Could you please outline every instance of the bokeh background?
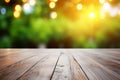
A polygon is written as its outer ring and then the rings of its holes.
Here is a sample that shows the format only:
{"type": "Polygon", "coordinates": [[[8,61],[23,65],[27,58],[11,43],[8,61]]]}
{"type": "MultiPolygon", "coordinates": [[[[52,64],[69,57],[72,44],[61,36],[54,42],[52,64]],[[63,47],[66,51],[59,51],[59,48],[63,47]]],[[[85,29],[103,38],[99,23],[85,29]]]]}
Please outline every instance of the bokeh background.
{"type": "Polygon", "coordinates": [[[120,0],[0,0],[0,48],[120,48],[120,0]]]}

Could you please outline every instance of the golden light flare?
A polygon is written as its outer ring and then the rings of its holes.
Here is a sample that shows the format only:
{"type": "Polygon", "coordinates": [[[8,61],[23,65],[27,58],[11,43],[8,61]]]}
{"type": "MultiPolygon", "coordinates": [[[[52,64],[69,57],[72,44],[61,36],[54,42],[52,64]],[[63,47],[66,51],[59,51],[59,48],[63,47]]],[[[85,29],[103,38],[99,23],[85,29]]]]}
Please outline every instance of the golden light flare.
{"type": "Polygon", "coordinates": [[[33,6],[36,4],[36,1],[34,0],[30,0],[29,3],[32,7],[33,6]]]}
{"type": "Polygon", "coordinates": [[[119,17],[120,15],[120,10],[118,13],[119,17]]]}
{"type": "Polygon", "coordinates": [[[100,14],[100,17],[101,19],[105,19],[106,15],[107,14],[100,14]]]}
{"type": "Polygon", "coordinates": [[[54,11],[50,13],[50,17],[53,19],[57,18],[57,13],[54,11]]]}
{"type": "Polygon", "coordinates": [[[89,17],[90,19],[94,19],[96,16],[95,12],[90,12],[89,17]]]}
{"type": "Polygon", "coordinates": [[[50,2],[57,2],[59,0],[50,0],[50,2]]]}
{"type": "Polygon", "coordinates": [[[76,6],[78,10],[82,10],[83,6],[80,2],[79,4],[76,5],[78,6],[76,6]]]}
{"type": "Polygon", "coordinates": [[[3,0],[7,3],[9,3],[11,1],[9,0],[3,0]]]}
{"type": "Polygon", "coordinates": [[[100,0],[98,1],[102,4],[106,2],[106,0],[100,0]]]}
{"type": "Polygon", "coordinates": [[[15,10],[21,12],[22,11],[22,7],[18,4],[15,6],[15,10]]]}
{"type": "Polygon", "coordinates": [[[20,16],[20,12],[16,11],[14,11],[13,15],[15,18],[19,18],[20,16]]]}
{"type": "Polygon", "coordinates": [[[50,1],[49,6],[51,9],[55,8],[56,4],[55,2],[51,2],[50,1]]]}
{"type": "Polygon", "coordinates": [[[26,3],[28,1],[26,0],[22,0],[23,3],[26,3]]]}
{"type": "Polygon", "coordinates": [[[111,2],[114,0],[109,0],[111,2]]]}

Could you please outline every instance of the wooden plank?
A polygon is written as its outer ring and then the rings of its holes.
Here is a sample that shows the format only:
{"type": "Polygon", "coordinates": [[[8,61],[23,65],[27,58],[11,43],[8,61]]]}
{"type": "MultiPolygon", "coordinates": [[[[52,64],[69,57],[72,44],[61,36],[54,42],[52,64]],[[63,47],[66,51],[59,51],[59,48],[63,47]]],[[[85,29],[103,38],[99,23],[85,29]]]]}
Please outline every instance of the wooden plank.
{"type": "MultiPolygon", "coordinates": [[[[112,57],[112,58],[109,56],[102,54],[104,53],[99,53],[95,51],[88,51],[90,52],[86,51],[85,54],[87,56],[98,62],[109,69],[119,74],[120,74],[120,62],[117,61],[118,59],[116,59],[112,57]]],[[[120,60],[120,59],[119,59],[119,60],[120,60]]]]}
{"type": "MultiPolygon", "coordinates": [[[[103,49],[100,51],[111,53],[115,53],[120,54],[120,49],[103,49]]],[[[98,50],[100,50],[99,48],[98,50]]]]}
{"type": "Polygon", "coordinates": [[[56,63],[60,56],[58,53],[53,54],[55,55],[51,54],[50,55],[48,58],[41,61],[36,65],[28,71],[22,76],[17,79],[18,80],[50,80],[51,76],[53,73],[56,63]]]}
{"type": "MultiPolygon", "coordinates": [[[[0,58],[0,70],[9,66],[18,62],[23,61],[23,60],[28,58],[32,56],[44,54],[48,54],[55,53],[57,51],[59,52],[59,50],[55,50],[53,49],[54,50],[49,49],[51,50],[47,49],[48,50],[44,49],[18,49],[16,50],[15,48],[15,51],[19,50],[19,51],[12,55],[10,55],[0,58]]],[[[5,51],[6,53],[6,50],[4,50],[6,49],[0,50],[4,52],[5,51]]],[[[10,51],[14,51],[14,49],[10,49],[10,51]]]]}
{"type": "Polygon", "coordinates": [[[88,78],[86,74],[83,70],[81,66],[82,65],[79,65],[78,61],[75,61],[77,60],[73,57],[72,57],[70,53],[68,55],[70,58],[71,69],[72,75],[72,80],[88,80],[88,78]]]}
{"type": "Polygon", "coordinates": [[[99,49],[95,50],[104,54],[109,54],[109,55],[118,57],[119,56],[120,58],[120,49],[110,50],[112,49],[106,49],[102,50],[104,49],[101,50],[99,49]]]}
{"type": "Polygon", "coordinates": [[[84,56],[84,53],[80,53],[79,51],[79,53],[75,51],[72,52],[72,53],[77,61],[78,61],[81,66],[85,72],[89,79],[90,80],[120,80],[120,76],[119,75],[104,67],[95,61],[88,57],[84,56]]]}
{"type": "Polygon", "coordinates": [[[66,50],[60,50],[65,54],[62,54],[59,60],[54,73],[52,79],[53,80],[88,80],[86,76],[79,65],[73,58],[71,55],[72,54],[68,54],[70,53],[66,50]]]}
{"type": "Polygon", "coordinates": [[[55,69],[55,71],[53,75],[51,80],[72,80],[71,70],[70,67],[70,63],[67,55],[63,54],[62,54],[59,60],[55,69]]]}
{"type": "Polygon", "coordinates": [[[1,54],[2,52],[0,59],[0,80],[120,80],[120,71],[119,73],[120,67],[119,61],[120,59],[120,55],[119,50],[114,50],[114,49],[109,51],[100,49],[86,49],[68,49],[70,50],[62,49],[29,49],[13,50],[15,49],[8,51],[8,55],[7,53],[5,54],[6,51],[4,50],[0,50],[1,54]],[[43,57],[47,55],[49,55],[48,57],[44,58],[43,57]],[[62,52],[65,54],[61,54],[60,56],[60,52],[62,52]],[[13,54],[14,50],[16,52],[13,54]],[[68,53],[73,53],[71,54],[68,53]],[[113,52],[110,52],[111,51],[113,52]],[[42,58],[44,59],[41,59],[42,58]]]}
{"type": "Polygon", "coordinates": [[[7,56],[3,58],[0,58],[0,70],[2,70],[2,69],[7,67],[18,62],[23,60],[32,56],[35,56],[35,54],[28,52],[24,52],[26,53],[17,53],[13,55],[7,56]]]}
{"type": "MultiPolygon", "coordinates": [[[[44,58],[44,56],[41,56],[37,57],[39,56],[35,56],[30,58],[15,64],[0,71],[0,80],[15,80],[22,75],[28,70],[30,70],[28,69],[32,67],[37,63],[43,58],[44,58]]],[[[45,58],[46,58],[47,57],[45,57],[45,58]]]]}
{"type": "Polygon", "coordinates": [[[14,53],[19,52],[19,50],[13,49],[0,49],[0,58],[3,57],[10,55],[14,53]]]}

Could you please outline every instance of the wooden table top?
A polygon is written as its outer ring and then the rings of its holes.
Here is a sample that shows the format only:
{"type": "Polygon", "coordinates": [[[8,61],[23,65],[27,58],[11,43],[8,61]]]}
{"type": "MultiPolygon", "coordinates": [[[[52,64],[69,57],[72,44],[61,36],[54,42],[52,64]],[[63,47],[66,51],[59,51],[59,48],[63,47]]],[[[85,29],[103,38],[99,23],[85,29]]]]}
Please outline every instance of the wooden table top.
{"type": "Polygon", "coordinates": [[[0,49],[0,80],[120,80],[120,49],[0,49]]]}

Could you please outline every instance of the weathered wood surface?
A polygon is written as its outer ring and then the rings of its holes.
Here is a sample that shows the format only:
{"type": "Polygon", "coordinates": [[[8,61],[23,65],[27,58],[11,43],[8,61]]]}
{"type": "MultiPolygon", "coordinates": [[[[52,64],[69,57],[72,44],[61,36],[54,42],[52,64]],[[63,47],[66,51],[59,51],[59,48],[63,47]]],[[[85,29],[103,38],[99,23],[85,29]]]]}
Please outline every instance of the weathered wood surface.
{"type": "Polygon", "coordinates": [[[0,80],[120,80],[120,49],[0,49],[0,80]]]}

